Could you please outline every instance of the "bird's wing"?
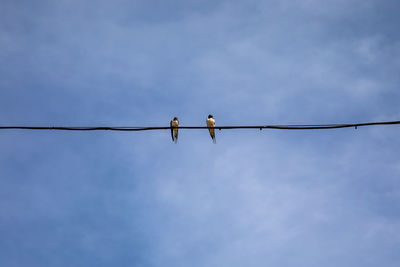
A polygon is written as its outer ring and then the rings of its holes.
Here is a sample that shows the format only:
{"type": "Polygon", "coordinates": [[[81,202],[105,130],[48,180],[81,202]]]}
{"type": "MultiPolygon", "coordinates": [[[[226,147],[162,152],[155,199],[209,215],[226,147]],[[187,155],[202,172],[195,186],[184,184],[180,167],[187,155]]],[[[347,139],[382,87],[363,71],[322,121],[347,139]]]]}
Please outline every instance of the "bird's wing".
{"type": "MultiPolygon", "coordinates": [[[[216,143],[215,130],[216,129],[212,129],[213,133],[212,140],[213,138],[213,143],[216,143]]],[[[212,127],[215,127],[215,121],[213,118],[211,121],[212,127]]]]}
{"type": "MultiPolygon", "coordinates": [[[[171,133],[172,141],[174,141],[174,137],[173,128],[171,128],[171,133]]],[[[174,126],[171,124],[173,124],[171,120],[170,123],[170,127],[174,126]]]]}
{"type": "MultiPolygon", "coordinates": [[[[178,137],[178,129],[175,129],[175,141],[177,141],[178,137]]],[[[179,121],[177,121],[176,126],[179,127],[179,121]]]]}
{"type": "MultiPolygon", "coordinates": [[[[211,119],[207,119],[207,127],[215,127],[215,121],[211,119]]],[[[208,129],[211,137],[213,139],[215,138],[215,134],[214,129],[208,129]]]]}
{"type": "Polygon", "coordinates": [[[215,134],[214,129],[209,129],[209,131],[211,138],[215,139],[213,138],[215,138],[215,134]]]}

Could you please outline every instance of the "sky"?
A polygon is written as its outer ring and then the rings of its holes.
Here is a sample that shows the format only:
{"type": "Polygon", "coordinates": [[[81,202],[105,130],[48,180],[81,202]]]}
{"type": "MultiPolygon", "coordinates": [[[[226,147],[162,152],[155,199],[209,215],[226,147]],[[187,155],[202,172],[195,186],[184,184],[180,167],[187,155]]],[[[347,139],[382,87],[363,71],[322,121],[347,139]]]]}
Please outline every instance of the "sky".
{"type": "MultiPolygon", "coordinates": [[[[207,130],[180,130],[178,144],[173,144],[169,130],[138,132],[84,132],[0,130],[0,265],[10,267],[63,266],[173,266],[248,267],[269,266],[343,266],[398,266],[400,259],[400,127],[394,125],[311,131],[253,130],[223,130],[215,132],[217,143],[213,144],[207,130]]],[[[177,115],[181,126],[204,126],[208,114],[213,114],[217,125],[252,125],[350,123],[399,120],[400,80],[400,3],[394,0],[280,0],[257,1],[119,0],[64,0],[54,1],[0,0],[0,125],[49,126],[168,126],[171,119],[177,115]]]]}

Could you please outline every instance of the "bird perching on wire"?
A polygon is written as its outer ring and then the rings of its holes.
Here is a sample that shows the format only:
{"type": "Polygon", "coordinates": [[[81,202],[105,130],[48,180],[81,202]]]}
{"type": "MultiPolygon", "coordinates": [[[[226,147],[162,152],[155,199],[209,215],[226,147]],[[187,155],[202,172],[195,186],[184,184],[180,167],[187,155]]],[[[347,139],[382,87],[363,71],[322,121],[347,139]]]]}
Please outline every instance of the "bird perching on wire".
{"type": "Polygon", "coordinates": [[[179,127],[179,122],[177,117],[174,117],[173,120],[170,121],[171,133],[172,141],[175,143],[177,143],[178,137],[178,129],[177,127],[179,127]],[[176,127],[176,128],[172,128],[172,127],[176,127]]]}
{"type": "MultiPolygon", "coordinates": [[[[207,119],[206,121],[207,127],[215,127],[215,118],[214,120],[213,115],[210,114],[207,119]]],[[[213,128],[208,128],[209,132],[214,144],[216,143],[215,133],[215,129],[213,128]]]]}

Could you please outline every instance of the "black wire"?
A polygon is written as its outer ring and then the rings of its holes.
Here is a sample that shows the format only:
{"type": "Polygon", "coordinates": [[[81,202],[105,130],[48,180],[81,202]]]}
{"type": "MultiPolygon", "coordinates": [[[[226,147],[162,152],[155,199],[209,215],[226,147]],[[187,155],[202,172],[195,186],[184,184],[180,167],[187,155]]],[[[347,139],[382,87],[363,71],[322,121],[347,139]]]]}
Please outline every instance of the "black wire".
{"type": "Polygon", "coordinates": [[[357,130],[357,127],[379,125],[391,125],[400,124],[400,121],[386,121],[384,122],[369,122],[365,123],[343,124],[327,124],[305,125],[269,125],[247,126],[217,126],[213,127],[201,126],[186,126],[172,127],[168,126],[164,127],[139,127],[135,126],[121,127],[83,127],[49,126],[0,126],[0,130],[11,129],[36,130],[59,130],[82,131],[96,131],[100,130],[119,131],[139,131],[160,130],[164,130],[177,128],[182,129],[220,129],[218,130],[227,129],[268,129],[291,130],[315,130],[324,129],[347,128],[353,127],[357,130]]]}

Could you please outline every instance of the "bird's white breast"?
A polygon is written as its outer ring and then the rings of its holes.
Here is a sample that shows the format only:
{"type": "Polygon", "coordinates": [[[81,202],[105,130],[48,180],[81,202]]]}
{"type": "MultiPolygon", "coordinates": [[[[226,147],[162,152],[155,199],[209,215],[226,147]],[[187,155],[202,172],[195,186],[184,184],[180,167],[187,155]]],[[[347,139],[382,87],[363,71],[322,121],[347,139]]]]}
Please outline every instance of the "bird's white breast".
{"type": "Polygon", "coordinates": [[[215,120],[212,118],[208,118],[206,121],[207,127],[214,127],[215,125],[215,120]]]}

